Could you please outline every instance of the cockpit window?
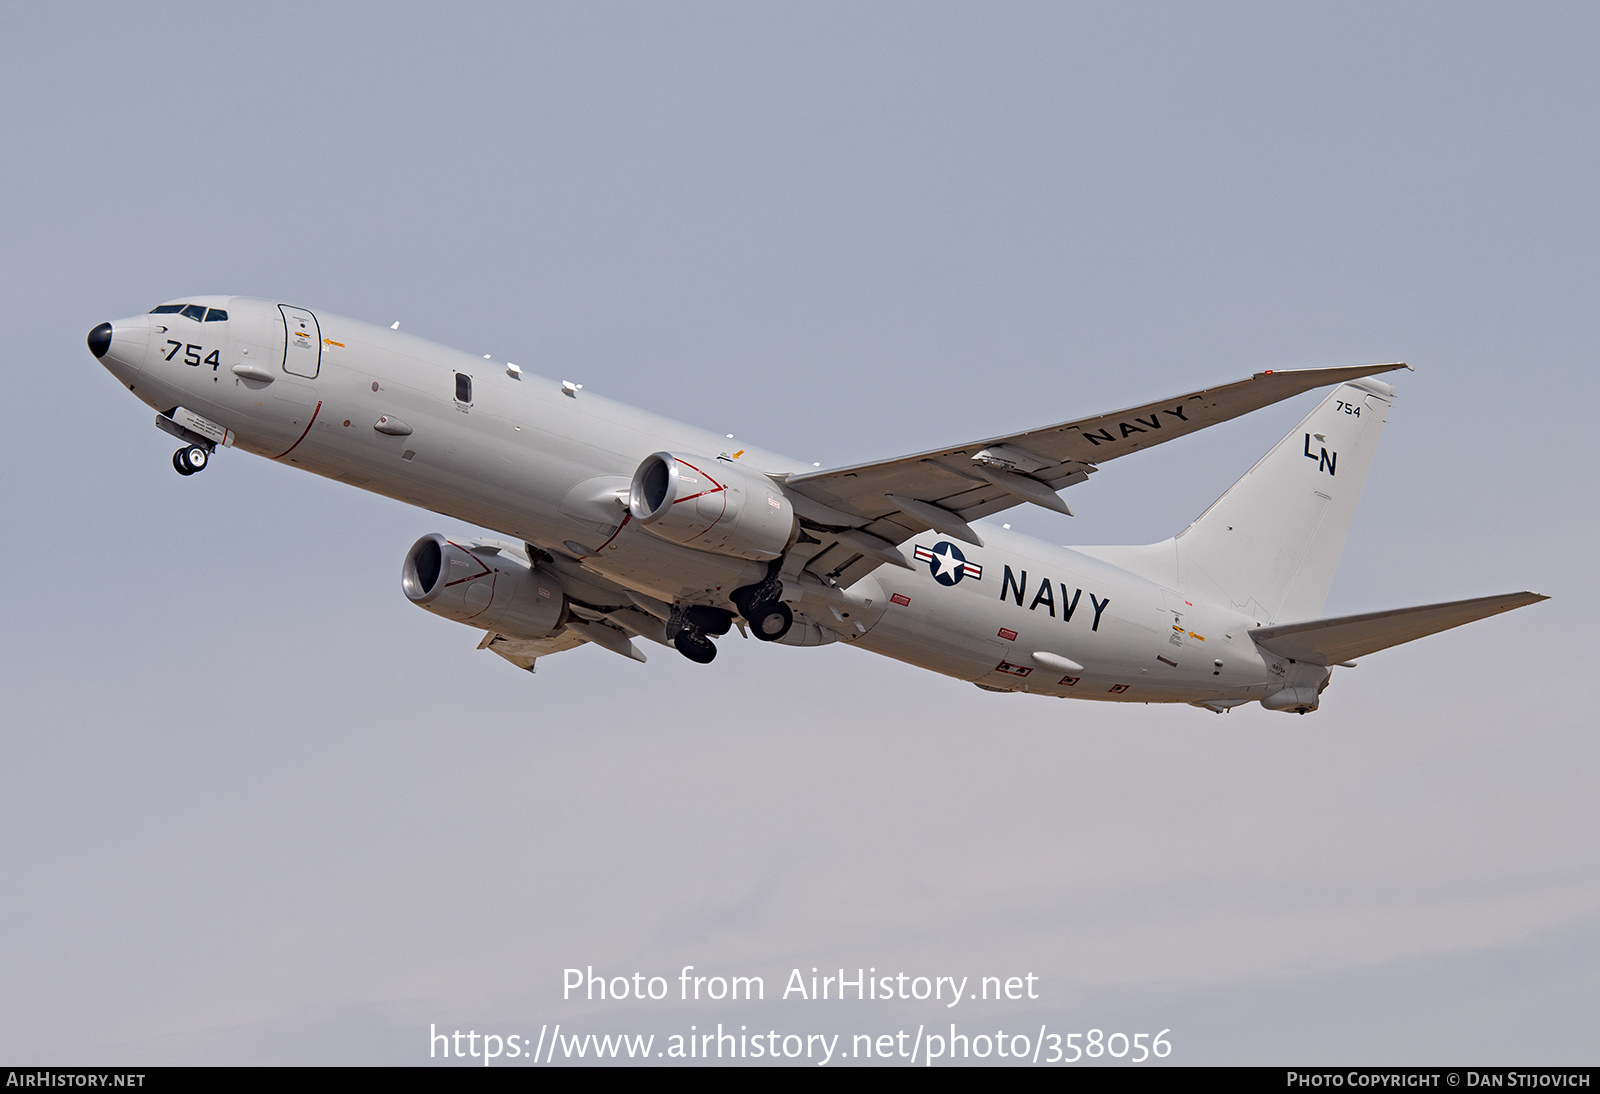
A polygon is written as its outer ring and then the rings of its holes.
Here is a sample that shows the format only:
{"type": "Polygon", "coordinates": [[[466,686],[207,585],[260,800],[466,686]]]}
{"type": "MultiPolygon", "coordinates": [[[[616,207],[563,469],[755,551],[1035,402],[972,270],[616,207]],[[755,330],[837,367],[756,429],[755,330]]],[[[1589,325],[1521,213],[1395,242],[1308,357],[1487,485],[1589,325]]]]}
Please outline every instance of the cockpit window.
{"type": "Polygon", "coordinates": [[[164,304],[151,309],[150,314],[171,314],[181,312],[186,305],[181,304],[164,304]]]}
{"type": "Polygon", "coordinates": [[[204,322],[209,322],[226,321],[228,318],[228,314],[225,310],[216,308],[210,308],[207,312],[204,322]]]}
{"type": "Polygon", "coordinates": [[[190,304],[181,308],[181,314],[197,321],[202,321],[206,310],[204,306],[190,304]]]}
{"type": "Polygon", "coordinates": [[[455,373],[455,396],[457,401],[470,404],[472,400],[471,389],[471,378],[465,374],[455,373]]]}

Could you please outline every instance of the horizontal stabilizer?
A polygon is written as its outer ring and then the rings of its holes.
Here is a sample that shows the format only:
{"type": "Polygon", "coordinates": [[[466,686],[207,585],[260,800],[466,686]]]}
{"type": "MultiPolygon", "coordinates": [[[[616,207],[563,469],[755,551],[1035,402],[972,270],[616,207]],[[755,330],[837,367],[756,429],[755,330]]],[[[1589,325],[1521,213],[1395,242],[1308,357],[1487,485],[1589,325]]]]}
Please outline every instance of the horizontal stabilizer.
{"type": "Polygon", "coordinates": [[[1323,665],[1334,665],[1549,598],[1529,591],[1451,602],[1256,628],[1248,633],[1262,649],[1293,660],[1323,665]]]}

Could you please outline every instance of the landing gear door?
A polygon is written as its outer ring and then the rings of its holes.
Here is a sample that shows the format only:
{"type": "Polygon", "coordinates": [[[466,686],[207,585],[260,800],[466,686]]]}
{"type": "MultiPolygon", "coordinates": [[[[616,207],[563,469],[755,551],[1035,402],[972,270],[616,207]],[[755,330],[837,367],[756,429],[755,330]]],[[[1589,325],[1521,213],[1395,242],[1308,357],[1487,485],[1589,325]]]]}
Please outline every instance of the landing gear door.
{"type": "Polygon", "coordinates": [[[280,304],[279,309],[283,317],[285,329],[285,345],[283,367],[285,372],[307,378],[316,378],[319,372],[321,340],[319,326],[315,316],[307,310],[280,304]]]}

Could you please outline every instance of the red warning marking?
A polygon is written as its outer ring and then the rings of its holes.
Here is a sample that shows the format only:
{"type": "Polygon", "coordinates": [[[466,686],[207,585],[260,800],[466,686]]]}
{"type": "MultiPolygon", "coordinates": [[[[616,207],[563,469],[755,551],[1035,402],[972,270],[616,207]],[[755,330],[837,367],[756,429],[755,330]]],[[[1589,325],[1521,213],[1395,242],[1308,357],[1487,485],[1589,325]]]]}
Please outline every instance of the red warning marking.
{"type": "Polygon", "coordinates": [[[624,512],[623,518],[616,531],[590,555],[583,557],[595,557],[614,541],[621,532],[628,524],[631,519],[631,512],[624,512]]]}
{"type": "Polygon", "coordinates": [[[298,439],[287,449],[283,452],[271,458],[274,460],[281,459],[286,456],[296,448],[309,432],[319,413],[323,402],[319,400],[309,421],[306,428],[298,439]]]}
{"type": "Polygon", "coordinates": [[[1074,686],[1079,682],[1080,677],[1068,675],[1062,677],[1058,684],[1061,686],[1065,686],[1069,687],[1074,686]]]}
{"type": "Polygon", "coordinates": [[[678,504],[722,491],[726,488],[721,485],[716,485],[714,488],[702,491],[698,493],[675,499],[673,504],[678,504]]]}
{"type": "Polygon", "coordinates": [[[1030,675],[1033,669],[1029,667],[1015,665],[1003,660],[997,667],[997,671],[1008,674],[1023,677],[1030,675]]]}
{"type": "Polygon", "coordinates": [[[1009,641],[1015,641],[1019,635],[1016,631],[1004,628],[1001,628],[998,632],[998,636],[1009,641]]]}
{"type": "MultiPolygon", "coordinates": [[[[680,458],[675,458],[677,463],[681,463],[695,471],[712,484],[712,488],[674,500],[673,505],[705,496],[726,492],[726,485],[718,481],[698,467],[680,458]]],[[[723,503],[723,511],[708,527],[685,542],[690,542],[709,532],[722,518],[726,513],[727,502],[724,496],[723,503]]]]}
{"type": "Polygon", "coordinates": [[[682,463],[701,475],[708,481],[712,483],[712,488],[698,493],[675,499],[674,504],[696,499],[707,494],[717,493],[725,490],[727,487],[699,468],[685,460],[678,458],[677,462],[682,463]]]}
{"type": "Polygon", "coordinates": [[[498,570],[496,570],[491,578],[490,593],[490,601],[481,609],[468,617],[470,619],[475,618],[479,615],[483,614],[493,603],[494,592],[498,577],[498,570]]]}
{"type": "Polygon", "coordinates": [[[901,606],[908,606],[911,602],[910,598],[900,593],[896,593],[891,595],[891,602],[901,606]]]}
{"type": "Polygon", "coordinates": [[[1117,694],[1126,692],[1130,686],[1126,684],[1115,684],[1108,689],[1109,693],[1117,694]]]}
{"type": "Polygon", "coordinates": [[[447,582],[445,587],[449,587],[479,578],[492,572],[481,559],[466,548],[447,540],[450,545],[465,553],[468,558],[479,566],[479,572],[457,580],[447,582]]]}

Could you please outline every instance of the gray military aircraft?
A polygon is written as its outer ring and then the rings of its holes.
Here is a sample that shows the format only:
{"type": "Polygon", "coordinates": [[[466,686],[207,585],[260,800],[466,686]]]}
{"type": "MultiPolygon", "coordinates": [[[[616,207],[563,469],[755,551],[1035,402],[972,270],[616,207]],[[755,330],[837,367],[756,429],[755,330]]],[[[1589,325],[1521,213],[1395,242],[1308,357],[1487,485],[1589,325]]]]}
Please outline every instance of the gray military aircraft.
{"type": "Polygon", "coordinates": [[[708,663],[733,625],[761,640],[803,647],[841,641],[995,690],[1125,702],[1185,702],[1220,712],[1247,702],[1303,714],[1317,708],[1334,665],[1546,598],[1530,592],[1319,619],[1395,388],[1374,377],[1404,364],[1268,372],[1133,408],[877,462],[823,469],[728,440],[523,371],[517,364],[464,354],[397,331],[266,299],[197,295],[91,330],[89,350],[181,442],[172,463],[183,476],[205,469],[218,448],[238,448],[511,536],[508,540],[424,535],[404,556],[401,588],[421,608],[483,631],[480,646],[531,672],[537,658],[588,643],[643,662],[636,637],[672,646],[693,662],[708,663]],[[1071,515],[1059,494],[1108,462],[1321,386],[1338,386],[1285,438],[1181,534],[1156,545],[1062,549],[977,520],[1024,503],[1071,515]]]}

